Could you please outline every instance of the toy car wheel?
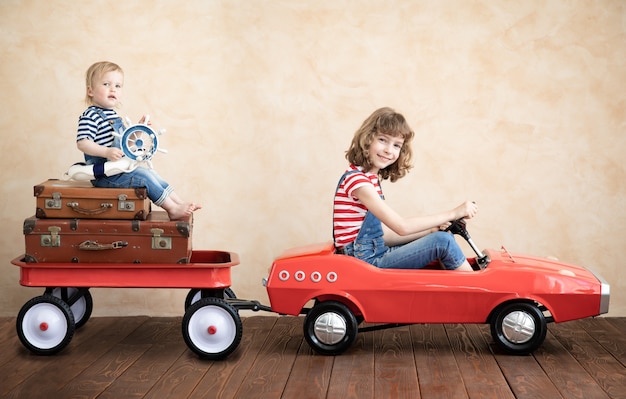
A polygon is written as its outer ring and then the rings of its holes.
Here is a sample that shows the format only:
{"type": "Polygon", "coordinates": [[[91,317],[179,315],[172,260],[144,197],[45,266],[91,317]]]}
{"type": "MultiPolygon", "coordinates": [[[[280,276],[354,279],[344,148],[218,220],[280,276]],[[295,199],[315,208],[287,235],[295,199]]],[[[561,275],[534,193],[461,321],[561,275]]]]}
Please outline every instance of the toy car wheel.
{"type": "MultiPolygon", "coordinates": [[[[201,297],[201,289],[194,288],[189,291],[186,297],[185,302],[185,311],[193,304],[198,301],[201,297]]],[[[235,299],[237,298],[234,291],[230,288],[225,288],[223,298],[226,299],[235,299]]]]}
{"type": "Polygon", "coordinates": [[[23,345],[32,352],[38,355],[51,355],[56,353],[63,349],[72,339],[75,329],[74,319],[73,314],[69,306],[61,299],[51,295],[43,295],[30,300],[21,308],[16,321],[16,327],[18,336],[23,345]]]}
{"type": "Polygon", "coordinates": [[[521,355],[530,353],[543,343],[547,333],[547,323],[543,314],[538,307],[530,303],[521,302],[505,305],[499,309],[492,319],[491,326],[491,333],[494,340],[499,347],[508,353],[521,355]]]}
{"type": "Polygon", "coordinates": [[[185,313],[182,323],[182,333],[185,341],[189,348],[198,355],[203,358],[214,360],[222,359],[234,351],[241,341],[242,333],[242,322],[236,309],[221,298],[207,297],[199,300],[190,306],[185,313]]]}
{"type": "Polygon", "coordinates": [[[325,355],[336,355],[340,354],[349,348],[355,340],[358,332],[358,324],[354,315],[347,306],[339,302],[331,301],[317,303],[308,313],[304,322],[304,335],[307,342],[316,352],[325,355]]]}
{"type": "Polygon", "coordinates": [[[46,289],[45,294],[49,294],[58,298],[62,299],[65,303],[69,305],[74,317],[75,327],[77,329],[83,326],[90,318],[93,308],[93,299],[87,288],[81,291],[77,288],[71,287],[56,287],[46,289]],[[80,295],[77,299],[73,296],[80,295]]]}

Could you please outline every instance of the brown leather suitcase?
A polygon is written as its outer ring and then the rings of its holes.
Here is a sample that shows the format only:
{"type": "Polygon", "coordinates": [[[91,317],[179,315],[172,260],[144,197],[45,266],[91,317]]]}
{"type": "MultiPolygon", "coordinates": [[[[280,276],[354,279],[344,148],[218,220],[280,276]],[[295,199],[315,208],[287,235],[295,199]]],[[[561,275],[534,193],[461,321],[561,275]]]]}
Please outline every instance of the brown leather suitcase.
{"type": "Polygon", "coordinates": [[[83,219],[41,219],[34,216],[25,219],[23,231],[25,236],[25,262],[86,263],[100,262],[115,263],[189,263],[192,250],[192,216],[185,220],[177,221],[170,221],[165,211],[153,211],[146,220],[105,220],[83,219]]]}
{"type": "Polygon", "coordinates": [[[101,188],[93,187],[89,181],[69,181],[51,179],[34,186],[34,195],[36,199],[36,218],[74,218],[95,219],[146,220],[151,208],[151,202],[147,196],[147,188],[101,188]]]}

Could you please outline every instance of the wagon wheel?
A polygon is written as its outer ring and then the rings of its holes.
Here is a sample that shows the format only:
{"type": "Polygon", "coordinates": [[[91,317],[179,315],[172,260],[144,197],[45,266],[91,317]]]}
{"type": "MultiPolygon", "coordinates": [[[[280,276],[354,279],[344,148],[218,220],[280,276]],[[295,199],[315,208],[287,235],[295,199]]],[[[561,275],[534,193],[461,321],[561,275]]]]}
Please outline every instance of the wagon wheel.
{"type": "MultiPolygon", "coordinates": [[[[193,304],[199,300],[202,296],[202,289],[192,288],[188,293],[185,300],[185,311],[193,304]]],[[[230,288],[224,289],[223,299],[235,299],[237,298],[234,291],[230,288]]]]}
{"type": "Polygon", "coordinates": [[[121,148],[124,152],[126,156],[133,160],[142,161],[150,160],[158,148],[158,140],[157,135],[149,126],[138,124],[140,125],[134,125],[126,129],[123,134],[121,140],[121,148]]]}
{"type": "Polygon", "coordinates": [[[304,322],[304,335],[307,342],[316,352],[325,355],[336,355],[340,354],[349,348],[355,340],[358,332],[358,323],[354,315],[347,306],[339,302],[331,301],[317,303],[308,313],[304,322]]]}
{"type": "Polygon", "coordinates": [[[494,340],[499,347],[508,353],[520,355],[529,354],[542,344],[547,334],[547,323],[543,314],[538,307],[530,303],[522,302],[507,304],[502,307],[493,315],[491,323],[491,333],[494,340]]]}
{"type": "Polygon", "coordinates": [[[242,322],[236,309],[221,298],[207,297],[199,300],[189,307],[185,313],[182,322],[182,331],[183,337],[188,347],[199,356],[206,359],[215,360],[222,359],[234,351],[240,343],[242,335],[242,322]]]}
{"type": "Polygon", "coordinates": [[[74,316],[69,306],[61,299],[51,295],[42,295],[29,300],[21,309],[16,320],[16,327],[18,336],[23,345],[32,352],[38,355],[51,355],[56,353],[63,349],[72,339],[75,329],[74,316]]]}
{"type": "Polygon", "coordinates": [[[77,329],[83,326],[90,318],[93,308],[93,300],[88,288],[81,289],[73,287],[56,287],[52,288],[47,288],[43,294],[49,294],[58,298],[62,299],[65,303],[69,305],[74,317],[75,327],[77,329]]]}

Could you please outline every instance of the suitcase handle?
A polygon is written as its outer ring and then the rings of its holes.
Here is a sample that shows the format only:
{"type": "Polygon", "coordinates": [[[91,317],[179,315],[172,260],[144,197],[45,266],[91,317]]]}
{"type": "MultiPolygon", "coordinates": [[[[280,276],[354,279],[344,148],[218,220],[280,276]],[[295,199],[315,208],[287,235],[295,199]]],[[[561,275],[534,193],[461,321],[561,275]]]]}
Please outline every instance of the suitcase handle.
{"type": "Polygon", "coordinates": [[[117,249],[122,248],[128,246],[128,242],[120,241],[116,241],[109,244],[100,244],[96,241],[87,240],[79,244],[79,250],[88,250],[93,251],[102,250],[117,249]]]}
{"type": "Polygon", "coordinates": [[[101,203],[99,208],[91,210],[85,209],[80,207],[78,202],[68,202],[67,205],[69,207],[74,211],[81,214],[88,215],[95,215],[103,213],[114,207],[112,203],[101,203]]]}

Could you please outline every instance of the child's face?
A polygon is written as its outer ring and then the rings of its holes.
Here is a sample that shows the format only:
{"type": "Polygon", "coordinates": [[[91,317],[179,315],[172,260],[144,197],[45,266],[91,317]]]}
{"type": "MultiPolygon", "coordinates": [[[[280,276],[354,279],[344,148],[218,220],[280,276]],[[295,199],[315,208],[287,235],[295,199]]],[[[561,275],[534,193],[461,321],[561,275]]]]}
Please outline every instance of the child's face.
{"type": "Polygon", "coordinates": [[[123,74],[118,71],[109,71],[100,76],[95,78],[91,86],[87,88],[88,95],[91,99],[93,104],[99,107],[107,109],[112,109],[118,106],[121,100],[123,89],[123,74]]]}
{"type": "Polygon", "coordinates": [[[376,173],[380,170],[383,169],[397,161],[405,139],[401,136],[394,136],[387,134],[377,133],[369,147],[368,155],[372,168],[369,172],[376,173]]]}

